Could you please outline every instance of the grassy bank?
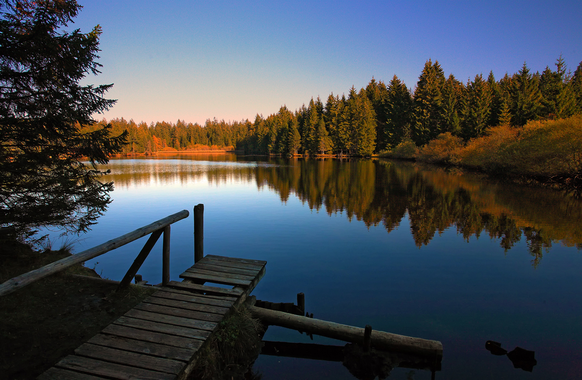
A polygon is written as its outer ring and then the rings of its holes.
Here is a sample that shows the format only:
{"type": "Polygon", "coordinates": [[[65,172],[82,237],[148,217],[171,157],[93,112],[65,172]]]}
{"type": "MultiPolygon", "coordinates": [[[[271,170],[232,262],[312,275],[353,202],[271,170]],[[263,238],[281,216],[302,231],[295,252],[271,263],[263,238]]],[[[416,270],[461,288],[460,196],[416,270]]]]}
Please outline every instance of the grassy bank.
{"type": "Polygon", "coordinates": [[[567,119],[543,121],[532,121],[519,128],[500,126],[489,129],[488,135],[465,142],[461,139],[448,133],[442,134],[422,148],[416,148],[411,141],[405,141],[384,156],[398,158],[413,159],[429,163],[451,165],[478,170],[492,175],[535,180],[546,183],[557,183],[578,188],[582,187],[582,117],[578,115],[567,119]]]}
{"type": "MultiPolygon", "coordinates": [[[[116,292],[117,284],[104,281],[92,270],[81,265],[77,265],[57,274],[42,279],[10,294],[0,297],[0,368],[0,379],[28,379],[35,378],[58,361],[62,357],[71,353],[79,346],[149,295],[154,290],[141,287],[131,286],[124,291],[116,292]]],[[[2,241],[0,255],[0,284],[16,276],[70,255],[67,250],[51,251],[52,250],[36,251],[27,246],[13,241],[2,241]]]]}

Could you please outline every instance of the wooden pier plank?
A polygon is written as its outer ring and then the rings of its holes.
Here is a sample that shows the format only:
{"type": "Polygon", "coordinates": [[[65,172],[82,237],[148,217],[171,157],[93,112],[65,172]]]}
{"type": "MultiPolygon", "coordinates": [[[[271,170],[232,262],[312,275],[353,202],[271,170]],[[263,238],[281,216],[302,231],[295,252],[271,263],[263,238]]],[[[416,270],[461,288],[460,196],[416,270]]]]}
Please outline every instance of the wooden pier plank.
{"type": "Polygon", "coordinates": [[[127,338],[113,335],[98,334],[86,342],[91,344],[119,349],[139,353],[147,354],[163,358],[167,358],[184,362],[188,362],[201,345],[200,341],[191,348],[183,348],[157,343],[127,338]]]}
{"type": "Polygon", "coordinates": [[[108,362],[74,355],[69,355],[57,363],[55,367],[62,368],[98,376],[103,376],[116,379],[127,380],[139,378],[145,380],[174,380],[176,375],[134,367],[118,364],[108,362]]]}
{"type": "Polygon", "coordinates": [[[266,265],[261,263],[248,262],[248,260],[241,260],[223,257],[222,259],[217,256],[205,256],[204,259],[200,260],[199,263],[209,264],[214,265],[225,267],[233,268],[237,268],[245,270],[259,270],[266,265]]]}
{"type": "Polygon", "coordinates": [[[76,355],[113,363],[128,365],[134,367],[162,372],[176,375],[179,374],[184,365],[183,362],[165,358],[161,358],[153,356],[131,352],[109,347],[94,345],[86,342],[75,350],[76,355]]]}
{"type": "Polygon", "coordinates": [[[134,307],[134,310],[138,310],[167,315],[197,320],[211,322],[220,322],[223,318],[225,313],[219,314],[195,311],[173,307],[164,306],[160,305],[152,304],[142,302],[134,307]]]}
{"type": "Polygon", "coordinates": [[[196,284],[184,282],[169,281],[168,286],[184,290],[203,292],[207,294],[222,295],[238,297],[244,292],[240,289],[231,289],[214,287],[196,284]]]}
{"type": "Polygon", "coordinates": [[[155,332],[189,338],[198,339],[204,341],[211,333],[210,331],[167,324],[156,322],[140,319],[131,318],[124,316],[113,322],[115,324],[155,332]]]}
{"type": "Polygon", "coordinates": [[[83,373],[73,371],[61,368],[52,367],[40,375],[36,380],[101,380],[105,378],[99,377],[83,373]]]}
{"type": "MultiPolygon", "coordinates": [[[[201,268],[201,266],[197,264],[197,265],[186,270],[184,273],[208,275],[212,276],[216,276],[233,279],[245,281],[252,281],[256,276],[256,270],[251,274],[245,274],[233,273],[227,269],[237,269],[235,268],[224,268],[224,271],[220,271],[218,270],[201,268]]],[[[214,266],[216,268],[220,267],[214,266]]]]}
{"type": "Polygon", "coordinates": [[[242,263],[262,267],[266,265],[268,261],[239,258],[236,258],[224,256],[211,255],[207,255],[203,258],[210,260],[228,262],[242,263]]]}
{"type": "Polygon", "coordinates": [[[223,315],[227,313],[229,309],[228,307],[223,307],[197,303],[190,302],[170,299],[163,297],[151,296],[144,300],[143,303],[159,305],[166,306],[188,310],[200,312],[218,314],[223,315]]]}
{"type": "Polygon", "coordinates": [[[148,330],[141,329],[125,325],[120,325],[113,323],[101,331],[105,334],[126,338],[138,340],[150,343],[157,343],[179,348],[196,350],[200,348],[205,338],[205,337],[199,335],[194,338],[173,335],[162,332],[153,331],[151,328],[148,330]]]}
{"type": "Polygon", "coordinates": [[[134,308],[126,313],[125,316],[128,317],[171,325],[203,330],[212,331],[217,327],[217,323],[181,317],[175,317],[175,316],[145,311],[134,308]]]}
{"type": "Polygon", "coordinates": [[[178,277],[190,280],[197,280],[219,284],[239,286],[248,286],[252,280],[244,280],[227,277],[221,276],[215,274],[195,273],[187,271],[183,273],[178,277]]]}
{"type": "Polygon", "coordinates": [[[220,262],[210,262],[203,261],[196,263],[196,265],[186,270],[186,271],[190,271],[196,269],[198,269],[210,271],[223,273],[238,274],[242,275],[251,276],[251,277],[256,275],[256,269],[242,269],[234,267],[235,268],[222,265],[220,262]]]}
{"type": "Polygon", "coordinates": [[[165,287],[161,290],[153,294],[152,296],[181,301],[189,302],[195,304],[199,304],[229,308],[234,304],[236,297],[224,296],[222,297],[210,296],[199,294],[195,294],[187,290],[183,290],[165,287]]]}

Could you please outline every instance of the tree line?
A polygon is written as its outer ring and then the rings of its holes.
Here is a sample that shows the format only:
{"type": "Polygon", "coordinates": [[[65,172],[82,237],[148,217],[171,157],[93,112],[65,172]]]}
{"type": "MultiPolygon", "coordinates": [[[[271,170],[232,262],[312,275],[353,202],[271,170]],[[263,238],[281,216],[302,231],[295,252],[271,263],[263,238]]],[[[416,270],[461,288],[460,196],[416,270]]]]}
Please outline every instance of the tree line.
{"type": "Polygon", "coordinates": [[[204,126],[180,121],[174,124],[165,122],[147,124],[119,119],[101,121],[100,127],[110,123],[114,132],[128,131],[130,144],[124,148],[124,153],[150,153],[170,149],[182,150],[205,146],[233,147],[251,154],[314,155],[332,154],[356,156],[368,156],[393,149],[404,141],[412,141],[420,147],[435,139],[439,134],[448,132],[466,141],[486,134],[489,128],[500,125],[521,126],[532,120],[559,119],[582,113],[582,61],[573,74],[569,72],[561,56],[555,63],[555,70],[548,67],[541,73],[531,73],[526,64],[516,73],[496,80],[492,72],[485,79],[481,73],[464,83],[455,78],[453,74],[446,77],[440,63],[427,60],[415,88],[411,90],[395,75],[388,84],[372,79],[367,86],[357,91],[353,86],[346,97],[330,94],[324,103],[319,97],[293,112],[283,105],[278,112],[265,117],[257,114],[254,121],[227,122],[223,120],[207,120],[204,126]]]}

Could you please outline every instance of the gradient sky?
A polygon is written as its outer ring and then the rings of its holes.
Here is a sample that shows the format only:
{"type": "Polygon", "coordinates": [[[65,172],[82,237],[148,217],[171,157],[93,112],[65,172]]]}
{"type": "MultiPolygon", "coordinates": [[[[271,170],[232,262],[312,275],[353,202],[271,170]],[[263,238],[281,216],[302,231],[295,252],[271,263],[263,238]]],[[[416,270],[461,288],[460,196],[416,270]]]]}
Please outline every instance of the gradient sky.
{"type": "Polygon", "coordinates": [[[572,72],[582,60],[582,0],[526,1],[337,1],[296,1],[78,0],[83,8],[72,26],[88,33],[97,24],[102,26],[100,62],[103,66],[99,77],[90,76],[83,83],[115,83],[106,96],[119,100],[111,110],[94,118],[123,118],[137,122],[183,121],[202,124],[208,119],[238,121],[276,113],[283,104],[293,112],[319,95],[324,102],[330,93],[347,94],[352,86],[359,90],[373,78],[388,83],[395,74],[413,90],[427,59],[438,60],[445,72],[464,82],[480,73],[486,76],[492,70],[497,80],[506,73],[513,74],[526,62],[532,73],[552,66],[561,54],[572,72]]]}

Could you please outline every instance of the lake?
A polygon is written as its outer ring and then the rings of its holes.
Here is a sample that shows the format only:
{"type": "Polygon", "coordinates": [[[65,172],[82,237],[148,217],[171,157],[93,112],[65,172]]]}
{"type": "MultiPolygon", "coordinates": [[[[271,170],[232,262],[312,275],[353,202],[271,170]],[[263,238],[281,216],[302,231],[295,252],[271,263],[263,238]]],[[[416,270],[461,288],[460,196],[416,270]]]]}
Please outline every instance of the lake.
{"type": "MultiPolygon", "coordinates": [[[[171,279],[179,280],[178,275],[193,263],[193,205],[205,204],[205,253],[269,261],[266,275],[253,293],[259,299],[274,302],[294,302],[299,291],[305,293],[307,311],[316,318],[384,331],[442,341],[444,348],[442,371],[436,373],[436,379],[582,379],[582,201],[572,194],[490,181],[480,176],[388,160],[365,160],[253,158],[230,155],[178,156],[161,159],[113,159],[110,163],[111,174],[105,179],[115,182],[112,205],[90,232],[71,241],[77,253],[183,209],[189,210],[192,216],[171,226],[171,279]],[[508,352],[517,347],[535,351],[536,364],[531,372],[515,368],[507,356],[495,356],[485,349],[486,340],[499,341],[508,352]]],[[[341,363],[266,356],[260,356],[254,367],[265,379],[354,379],[341,363]]],[[[145,238],[86,263],[105,278],[120,280],[145,242],[145,238]]],[[[156,246],[139,272],[152,285],[161,282],[161,245],[156,246]]],[[[293,331],[271,326],[264,340],[312,343],[311,338],[293,331]]],[[[393,370],[390,379],[430,379],[431,372],[399,368],[393,370]]],[[[313,343],[341,345],[345,343],[314,336],[313,343]]]]}

